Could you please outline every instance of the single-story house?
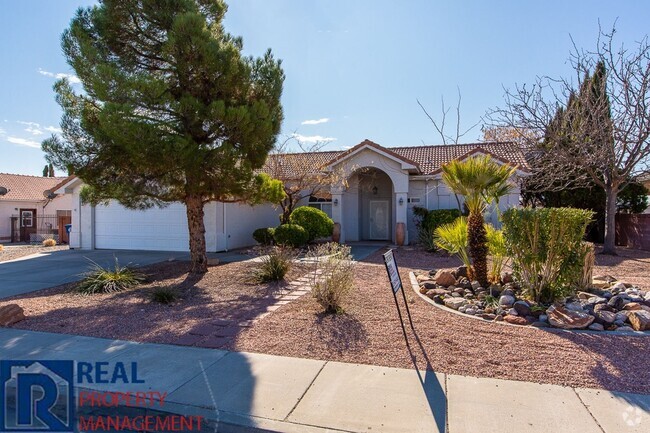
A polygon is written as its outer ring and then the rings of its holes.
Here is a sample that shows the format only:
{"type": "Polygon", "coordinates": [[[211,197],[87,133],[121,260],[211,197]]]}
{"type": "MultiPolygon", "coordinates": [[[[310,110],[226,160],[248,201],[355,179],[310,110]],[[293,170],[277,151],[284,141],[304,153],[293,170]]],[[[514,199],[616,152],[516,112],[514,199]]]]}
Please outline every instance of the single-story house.
{"type": "Polygon", "coordinates": [[[31,176],[25,175],[0,173],[0,242],[40,242],[47,238],[53,238],[59,242],[67,242],[67,236],[65,232],[65,224],[71,223],[71,212],[72,196],[54,193],[60,186],[72,178],[31,176]]]}
{"type": "MultiPolygon", "coordinates": [[[[413,207],[419,206],[431,209],[461,208],[463,197],[457,197],[441,182],[441,165],[449,161],[484,154],[492,156],[497,162],[517,166],[512,192],[502,199],[499,205],[502,209],[518,205],[520,193],[517,178],[528,175],[528,166],[521,150],[513,144],[492,142],[452,145],[433,145],[386,148],[367,139],[346,151],[330,151],[273,155],[269,158],[280,158],[283,172],[280,177],[290,182],[294,171],[308,166],[312,171],[334,173],[346,181],[330,187],[330,194],[305,200],[302,204],[320,208],[340,224],[340,242],[372,240],[396,242],[398,225],[405,228],[404,243],[418,238],[413,216],[413,207]]],[[[142,210],[128,210],[116,202],[94,207],[81,202],[79,192],[83,182],[73,177],[54,192],[72,196],[72,230],[69,245],[74,248],[99,249],[129,249],[183,251],[188,250],[189,239],[184,204],[177,203],[161,208],[142,210]]],[[[256,228],[278,226],[280,209],[270,204],[254,206],[243,204],[212,202],[205,206],[206,243],[208,251],[221,251],[253,245],[252,233],[256,228]]],[[[488,219],[497,225],[496,212],[492,209],[488,219]]]]}

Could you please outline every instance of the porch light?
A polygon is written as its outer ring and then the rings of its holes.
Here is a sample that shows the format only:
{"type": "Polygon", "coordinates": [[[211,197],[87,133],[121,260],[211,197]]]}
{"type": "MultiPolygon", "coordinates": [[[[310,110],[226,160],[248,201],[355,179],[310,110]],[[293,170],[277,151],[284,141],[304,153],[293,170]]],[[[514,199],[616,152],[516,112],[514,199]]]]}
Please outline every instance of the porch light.
{"type": "Polygon", "coordinates": [[[401,207],[404,203],[404,199],[401,197],[400,197],[398,202],[401,207]]]}
{"type": "Polygon", "coordinates": [[[339,202],[338,198],[335,198],[333,201],[334,206],[338,206],[339,202]]]}
{"type": "Polygon", "coordinates": [[[372,189],[372,191],[373,195],[377,195],[378,194],[378,190],[377,186],[374,186],[372,189]]]}

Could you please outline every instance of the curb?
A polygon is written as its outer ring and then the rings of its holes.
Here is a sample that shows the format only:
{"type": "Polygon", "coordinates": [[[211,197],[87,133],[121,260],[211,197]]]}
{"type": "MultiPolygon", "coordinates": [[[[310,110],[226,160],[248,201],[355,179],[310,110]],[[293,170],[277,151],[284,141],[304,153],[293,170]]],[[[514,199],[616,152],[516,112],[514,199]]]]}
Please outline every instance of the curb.
{"type": "Polygon", "coordinates": [[[430,304],[443,311],[450,313],[469,319],[478,320],[484,323],[487,323],[513,327],[521,329],[532,329],[538,331],[577,334],[604,335],[616,337],[622,336],[645,337],[650,337],[650,331],[622,331],[618,332],[614,331],[571,330],[550,327],[544,328],[534,327],[529,325],[527,326],[517,325],[501,321],[496,322],[492,320],[486,320],[481,317],[465,314],[436,303],[419,291],[420,287],[413,272],[409,272],[409,277],[412,289],[421,299],[430,304]]]}

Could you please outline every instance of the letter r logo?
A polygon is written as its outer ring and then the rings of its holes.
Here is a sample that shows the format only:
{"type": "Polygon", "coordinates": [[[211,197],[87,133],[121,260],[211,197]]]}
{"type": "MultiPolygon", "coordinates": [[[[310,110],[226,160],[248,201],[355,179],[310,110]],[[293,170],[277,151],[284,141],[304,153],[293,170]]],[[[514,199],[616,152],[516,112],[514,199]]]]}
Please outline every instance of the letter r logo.
{"type": "Polygon", "coordinates": [[[74,368],[74,361],[0,361],[0,428],[0,432],[24,432],[28,431],[59,432],[74,431],[74,390],[73,386],[74,368]]]}

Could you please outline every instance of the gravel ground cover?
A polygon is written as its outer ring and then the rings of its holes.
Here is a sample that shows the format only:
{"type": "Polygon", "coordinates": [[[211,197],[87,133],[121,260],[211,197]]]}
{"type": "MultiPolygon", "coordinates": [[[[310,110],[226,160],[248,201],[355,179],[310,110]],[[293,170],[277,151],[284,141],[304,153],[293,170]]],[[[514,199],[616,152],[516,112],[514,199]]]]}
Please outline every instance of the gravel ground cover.
{"type": "MultiPolygon", "coordinates": [[[[242,329],[225,348],[234,350],[397,367],[426,369],[455,374],[499,378],[650,394],[650,338],[555,331],[506,326],[467,318],[435,308],[416,296],[407,285],[407,293],[415,330],[407,329],[408,345],[404,340],[383,264],[380,251],[359,263],[356,272],[356,289],[344,305],[345,314],[324,315],[311,296],[306,295],[284,305],[262,320],[242,329]]],[[[0,304],[17,303],[23,307],[28,319],[13,326],[17,328],[161,343],[175,342],[194,328],[214,319],[231,319],[261,308],[281,286],[250,283],[251,263],[234,263],[211,267],[209,273],[199,280],[187,278],[185,263],[163,263],[146,269],[156,279],[138,289],[111,295],[81,296],[69,292],[70,286],[53,288],[4,301],[0,304]],[[182,300],[170,306],[153,303],[149,300],[150,290],[164,285],[178,285],[183,293],[182,300]]],[[[622,249],[618,257],[597,256],[596,274],[610,274],[643,287],[650,287],[650,253],[622,249]]],[[[406,285],[409,271],[458,266],[456,259],[411,248],[401,248],[395,254],[406,285]]],[[[290,280],[305,274],[308,269],[297,267],[291,272],[290,280]]]]}
{"type": "Polygon", "coordinates": [[[0,262],[11,260],[27,256],[38,253],[45,252],[50,252],[69,249],[68,245],[59,245],[52,247],[46,247],[39,245],[5,245],[0,253],[0,262]]]}

